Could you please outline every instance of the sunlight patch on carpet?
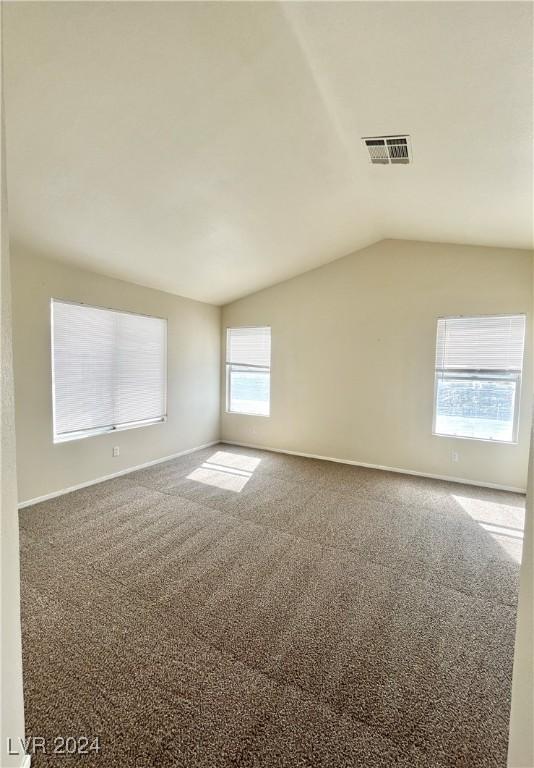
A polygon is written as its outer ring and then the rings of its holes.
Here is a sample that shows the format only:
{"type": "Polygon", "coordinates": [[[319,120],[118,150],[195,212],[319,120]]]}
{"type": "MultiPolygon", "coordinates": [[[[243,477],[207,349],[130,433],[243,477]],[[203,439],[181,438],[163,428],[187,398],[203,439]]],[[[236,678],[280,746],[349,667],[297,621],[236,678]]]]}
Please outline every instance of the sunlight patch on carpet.
{"type": "Polygon", "coordinates": [[[230,491],[239,492],[243,489],[262,459],[223,451],[217,451],[205,462],[188,475],[188,479],[230,491]]]}

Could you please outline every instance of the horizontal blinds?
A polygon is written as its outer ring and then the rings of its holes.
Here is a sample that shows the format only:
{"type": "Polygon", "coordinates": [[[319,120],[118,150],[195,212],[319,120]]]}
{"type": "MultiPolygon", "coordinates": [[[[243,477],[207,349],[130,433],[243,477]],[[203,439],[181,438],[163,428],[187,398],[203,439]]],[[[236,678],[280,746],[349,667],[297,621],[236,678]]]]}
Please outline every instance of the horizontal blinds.
{"type": "Polygon", "coordinates": [[[52,353],[54,396],[54,434],[59,437],[74,433],[107,428],[162,418],[166,415],[166,321],[162,319],[53,300],[52,305],[52,353]]]}
{"type": "Polygon", "coordinates": [[[270,327],[230,328],[227,332],[227,363],[242,365],[248,365],[266,367],[270,367],[271,347],[271,331],[270,327]]]}
{"type": "Polygon", "coordinates": [[[438,319],[438,327],[436,353],[436,369],[441,370],[457,370],[461,369],[484,370],[496,370],[518,372],[522,370],[525,327],[525,315],[515,315],[513,316],[490,316],[443,318],[438,319]]]}

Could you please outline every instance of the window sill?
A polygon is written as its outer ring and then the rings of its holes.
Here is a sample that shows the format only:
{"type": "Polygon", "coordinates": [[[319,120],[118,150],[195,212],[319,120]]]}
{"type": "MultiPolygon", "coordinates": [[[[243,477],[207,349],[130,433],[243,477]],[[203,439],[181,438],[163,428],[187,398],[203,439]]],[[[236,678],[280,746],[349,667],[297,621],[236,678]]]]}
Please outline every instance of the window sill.
{"type": "Polygon", "coordinates": [[[129,423],[120,425],[89,430],[77,433],[69,433],[63,436],[58,436],[54,435],[53,444],[60,444],[77,440],[86,439],[86,438],[119,432],[165,423],[167,420],[167,415],[162,418],[154,419],[139,422],[129,423]]]}
{"type": "Polygon", "coordinates": [[[487,438],[475,437],[458,435],[439,433],[433,431],[431,436],[439,437],[443,437],[451,439],[460,440],[467,440],[495,444],[512,446],[516,446],[520,443],[518,440],[510,441],[487,438]]]}
{"type": "Polygon", "coordinates": [[[241,415],[257,417],[262,418],[270,418],[270,414],[263,414],[253,413],[243,412],[231,411],[226,409],[225,412],[228,415],[241,415]]]}

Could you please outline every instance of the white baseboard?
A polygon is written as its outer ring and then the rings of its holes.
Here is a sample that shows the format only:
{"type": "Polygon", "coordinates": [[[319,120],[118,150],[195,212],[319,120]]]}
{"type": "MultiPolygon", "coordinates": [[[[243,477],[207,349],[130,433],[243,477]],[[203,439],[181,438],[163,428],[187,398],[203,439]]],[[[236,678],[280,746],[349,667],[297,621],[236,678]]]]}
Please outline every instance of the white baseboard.
{"type": "Polygon", "coordinates": [[[518,487],[480,481],[474,481],[458,477],[428,473],[412,470],[338,458],[270,447],[221,439],[220,442],[224,444],[233,445],[241,447],[299,456],[307,458],[311,458],[357,466],[416,476],[424,477],[475,486],[507,491],[517,493],[525,494],[527,489],[518,487]]]}
{"type": "Polygon", "coordinates": [[[88,481],[18,503],[19,510],[40,502],[67,494],[73,491],[94,485],[118,477],[192,453],[199,450],[210,447],[219,443],[298,456],[376,469],[409,475],[418,476],[475,486],[484,487],[524,494],[526,489],[518,487],[480,481],[473,481],[463,478],[445,475],[441,475],[351,460],[272,447],[221,439],[213,441],[170,455],[122,470],[88,481]]]}
{"type": "Polygon", "coordinates": [[[91,486],[118,477],[131,473],[135,471],[168,461],[211,446],[218,444],[221,440],[215,440],[208,443],[204,444],[170,455],[122,470],[69,487],[18,503],[18,509],[22,509],[40,502],[64,495],[76,490],[91,486]]]}

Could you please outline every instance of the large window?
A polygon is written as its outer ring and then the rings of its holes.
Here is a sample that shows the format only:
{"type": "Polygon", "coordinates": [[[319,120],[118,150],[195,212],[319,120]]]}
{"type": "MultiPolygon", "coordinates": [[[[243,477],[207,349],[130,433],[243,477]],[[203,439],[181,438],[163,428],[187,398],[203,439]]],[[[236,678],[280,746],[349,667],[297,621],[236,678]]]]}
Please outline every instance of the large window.
{"type": "Polygon", "coordinates": [[[158,318],[60,301],[51,300],[53,412],[54,442],[58,442],[162,421],[166,418],[166,320],[158,318]]]}
{"type": "Polygon", "coordinates": [[[520,391],[523,357],[525,326],[525,315],[505,316],[451,317],[438,319],[436,354],[434,434],[478,439],[511,442],[517,442],[520,391]]]}
{"type": "Polygon", "coordinates": [[[270,412],[270,367],[271,345],[271,329],[267,327],[249,327],[245,328],[227,328],[226,360],[227,382],[227,411],[234,413],[269,416],[270,412]]]}

